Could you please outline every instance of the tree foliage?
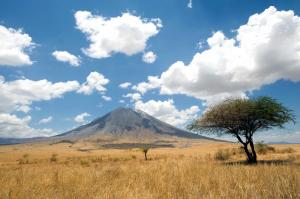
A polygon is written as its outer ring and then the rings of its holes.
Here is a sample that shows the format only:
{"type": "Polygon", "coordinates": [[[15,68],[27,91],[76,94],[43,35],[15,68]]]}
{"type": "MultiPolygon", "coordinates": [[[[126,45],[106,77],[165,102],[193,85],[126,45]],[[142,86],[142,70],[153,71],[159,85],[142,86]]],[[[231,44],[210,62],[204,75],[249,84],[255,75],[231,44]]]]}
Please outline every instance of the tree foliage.
{"type": "Polygon", "coordinates": [[[198,119],[188,126],[188,129],[197,132],[205,132],[220,135],[228,134],[237,138],[243,145],[249,162],[256,162],[256,155],[253,142],[253,135],[257,132],[270,129],[276,127],[283,128],[287,122],[295,122],[295,117],[292,111],[281,104],[274,99],[269,97],[261,97],[253,99],[229,99],[210,108],[198,119]],[[248,145],[250,145],[251,151],[249,150],[248,145]]]}

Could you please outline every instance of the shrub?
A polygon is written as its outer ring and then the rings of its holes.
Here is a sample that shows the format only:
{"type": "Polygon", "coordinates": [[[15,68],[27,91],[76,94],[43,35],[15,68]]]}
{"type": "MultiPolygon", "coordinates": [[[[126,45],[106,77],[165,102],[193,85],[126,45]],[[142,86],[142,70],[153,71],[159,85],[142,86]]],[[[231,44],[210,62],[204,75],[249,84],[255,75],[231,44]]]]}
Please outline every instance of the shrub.
{"type": "Polygon", "coordinates": [[[18,160],[19,164],[29,164],[29,158],[28,160],[29,154],[24,154],[21,159],[18,160]]]}
{"type": "Polygon", "coordinates": [[[116,157],[112,159],[115,163],[116,162],[120,160],[120,159],[116,157]]]}
{"type": "Polygon", "coordinates": [[[92,163],[96,163],[104,161],[102,159],[102,157],[96,157],[91,159],[92,163]]]}
{"type": "Polygon", "coordinates": [[[21,159],[19,159],[18,162],[20,164],[29,164],[29,160],[21,159]]]}
{"type": "Polygon", "coordinates": [[[57,156],[59,155],[55,154],[52,154],[51,159],[50,157],[50,162],[57,162],[57,156]]]}
{"type": "Polygon", "coordinates": [[[269,146],[263,142],[259,142],[255,144],[255,149],[258,154],[265,154],[269,152],[275,152],[275,148],[271,146],[269,146]]]}
{"type": "Polygon", "coordinates": [[[245,152],[243,148],[244,147],[239,147],[237,148],[232,148],[231,150],[231,154],[234,155],[243,155],[245,152]]]}
{"type": "Polygon", "coordinates": [[[23,159],[27,159],[29,157],[29,153],[28,155],[27,153],[23,155],[23,159]]]}
{"type": "Polygon", "coordinates": [[[89,161],[87,160],[81,160],[80,162],[82,166],[86,166],[89,167],[90,165],[89,161]]]}
{"type": "Polygon", "coordinates": [[[214,155],[214,159],[217,160],[224,161],[229,159],[231,155],[230,151],[227,149],[219,149],[214,155]]]}

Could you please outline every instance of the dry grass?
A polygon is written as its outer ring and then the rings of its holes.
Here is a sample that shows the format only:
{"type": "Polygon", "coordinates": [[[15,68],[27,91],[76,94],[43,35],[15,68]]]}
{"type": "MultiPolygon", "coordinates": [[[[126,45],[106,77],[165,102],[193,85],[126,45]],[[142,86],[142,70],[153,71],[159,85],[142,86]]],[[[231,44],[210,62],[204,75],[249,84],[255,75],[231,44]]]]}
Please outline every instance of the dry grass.
{"type": "Polygon", "coordinates": [[[148,154],[150,161],[144,161],[143,153],[138,150],[100,150],[89,152],[80,152],[71,150],[64,144],[57,146],[18,146],[0,147],[0,198],[131,198],[192,198],[263,198],[300,198],[300,169],[299,165],[300,157],[300,145],[289,146],[295,151],[288,153],[282,153],[287,146],[274,146],[281,152],[258,156],[263,160],[280,160],[280,162],[271,161],[253,166],[249,166],[238,163],[243,157],[238,154],[232,156],[226,161],[214,161],[214,153],[221,149],[231,149],[237,145],[221,144],[206,144],[190,148],[156,149],[150,149],[148,154]],[[17,161],[22,158],[26,159],[23,164],[17,161]]]}

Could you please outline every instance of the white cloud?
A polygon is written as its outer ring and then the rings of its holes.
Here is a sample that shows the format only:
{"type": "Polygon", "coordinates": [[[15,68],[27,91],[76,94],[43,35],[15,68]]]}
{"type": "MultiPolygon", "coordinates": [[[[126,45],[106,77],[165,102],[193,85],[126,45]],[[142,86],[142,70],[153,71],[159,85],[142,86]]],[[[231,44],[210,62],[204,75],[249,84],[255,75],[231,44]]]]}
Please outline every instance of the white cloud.
{"type": "Polygon", "coordinates": [[[70,65],[75,66],[79,66],[80,64],[80,58],[74,55],[73,55],[66,51],[55,51],[51,54],[59,61],[64,62],[68,62],[70,65]]]}
{"type": "Polygon", "coordinates": [[[41,119],[39,122],[39,124],[46,124],[51,122],[53,118],[54,117],[50,116],[49,117],[41,119]]]}
{"type": "MultiPolygon", "coordinates": [[[[52,83],[47,80],[40,80],[36,81],[27,79],[22,79],[11,81],[5,81],[4,77],[0,75],[0,137],[27,137],[46,136],[50,136],[56,134],[53,130],[49,129],[38,129],[30,127],[29,123],[32,117],[28,116],[22,118],[10,113],[17,111],[21,111],[26,113],[32,110],[30,106],[33,102],[50,100],[56,98],[61,98],[65,93],[78,90],[80,84],[76,81],[72,81],[52,83]]],[[[52,117],[41,119],[40,123],[44,123],[52,121],[52,117]]]]}
{"type": "Polygon", "coordinates": [[[32,38],[27,34],[22,31],[21,29],[17,30],[12,28],[7,28],[1,25],[0,26],[0,65],[9,66],[31,65],[32,63],[29,56],[25,51],[30,49],[34,47],[35,44],[32,42],[32,38]]]}
{"type": "Polygon", "coordinates": [[[276,8],[271,6],[262,13],[252,15],[246,24],[239,27],[236,31],[236,36],[232,38],[228,38],[220,31],[214,33],[211,37],[207,39],[208,47],[209,48],[200,53],[196,53],[191,62],[186,65],[182,61],[178,61],[173,64],[154,81],[143,82],[134,88],[143,94],[150,89],[160,88],[160,94],[182,94],[204,100],[209,104],[213,103],[224,98],[234,96],[240,96],[245,97],[247,91],[250,92],[259,89],[265,85],[271,84],[281,79],[290,80],[295,82],[300,81],[300,17],[295,15],[293,11],[277,11],[276,8]]]}
{"type": "Polygon", "coordinates": [[[197,117],[197,114],[200,110],[198,106],[192,106],[189,108],[183,110],[179,110],[175,107],[174,102],[173,100],[169,99],[170,100],[163,101],[157,100],[159,101],[151,100],[146,102],[138,101],[135,104],[135,109],[141,110],[155,117],[160,120],[175,126],[181,126],[185,124],[189,121],[197,117]]]}
{"type": "Polygon", "coordinates": [[[28,112],[30,109],[30,105],[35,101],[39,101],[50,100],[56,98],[61,98],[64,94],[68,92],[75,91],[79,88],[79,84],[77,81],[73,81],[61,82],[53,83],[45,79],[36,81],[27,79],[22,79],[11,81],[5,81],[3,76],[1,81],[0,79],[0,113],[4,112],[9,113],[15,111],[19,111],[28,112]]]}
{"type": "Polygon", "coordinates": [[[55,135],[55,132],[51,129],[35,129],[30,127],[29,124],[31,120],[31,116],[25,116],[27,117],[20,118],[15,115],[10,114],[6,113],[0,113],[0,137],[6,137],[10,138],[14,137],[19,138],[29,137],[44,136],[50,136],[55,135]]]}
{"type": "Polygon", "coordinates": [[[155,54],[151,51],[144,53],[142,59],[144,62],[150,64],[155,62],[157,57],[156,54],[155,54]]]}
{"type": "MultiPolygon", "coordinates": [[[[109,81],[100,74],[96,72],[92,72],[87,78],[87,81],[81,85],[76,81],[57,82],[53,83],[45,79],[41,80],[20,79],[11,81],[6,81],[4,77],[0,75],[0,137],[24,137],[47,136],[56,134],[50,129],[36,129],[29,126],[31,118],[29,115],[23,118],[19,118],[11,113],[17,111],[21,111],[26,113],[31,110],[31,103],[39,101],[46,101],[58,98],[62,98],[64,94],[74,91],[81,92],[85,91],[86,94],[94,90],[101,91],[105,91],[106,89],[100,85],[104,85],[109,81]]],[[[41,120],[39,123],[46,123],[52,121],[52,116],[41,120]]],[[[41,108],[35,107],[37,111],[41,108]]],[[[107,101],[109,97],[105,96],[107,101]]],[[[83,116],[83,118],[87,116],[83,116]]]]}
{"type": "Polygon", "coordinates": [[[89,95],[95,90],[102,93],[106,91],[106,89],[104,86],[109,83],[109,79],[106,79],[101,73],[95,72],[91,72],[88,76],[86,82],[82,84],[78,91],[76,92],[81,93],[82,93],[86,95],[89,95]]]}
{"type": "Polygon", "coordinates": [[[89,47],[83,50],[84,53],[90,57],[99,59],[109,57],[114,53],[123,53],[129,56],[143,51],[147,44],[149,38],[156,35],[159,31],[162,26],[161,20],[157,18],[153,19],[143,19],[139,16],[135,16],[129,13],[124,13],[120,16],[116,17],[106,18],[102,16],[94,15],[88,11],[78,11],[75,13],[75,17],[77,28],[81,31],[86,35],[88,40],[91,42],[89,47]]]}
{"type": "Polygon", "coordinates": [[[192,8],[192,0],[189,0],[187,6],[188,8],[192,8]]]}
{"type": "Polygon", "coordinates": [[[109,96],[108,96],[102,95],[104,96],[101,96],[103,100],[107,101],[111,101],[113,99],[109,96]]]}
{"type": "Polygon", "coordinates": [[[128,98],[130,98],[132,102],[137,101],[141,99],[141,95],[138,93],[129,93],[125,95],[123,95],[123,97],[128,98]]]}
{"type": "Polygon", "coordinates": [[[125,101],[121,99],[120,101],[119,99],[119,103],[125,103],[125,101]]]}
{"type": "Polygon", "coordinates": [[[148,82],[142,82],[137,85],[133,86],[132,89],[137,91],[143,94],[152,89],[154,89],[160,87],[161,83],[161,79],[160,81],[159,77],[155,76],[148,76],[148,82]]]}
{"type": "Polygon", "coordinates": [[[129,88],[132,84],[129,82],[126,82],[122,83],[118,86],[121,88],[125,89],[129,88]]]}
{"type": "Polygon", "coordinates": [[[86,120],[86,116],[87,117],[91,116],[89,113],[85,112],[83,113],[82,113],[78,115],[74,118],[74,121],[80,124],[83,124],[87,122],[86,120]]]}
{"type": "Polygon", "coordinates": [[[31,107],[27,105],[17,105],[16,107],[16,111],[20,111],[26,113],[28,113],[31,109],[31,107]]]}

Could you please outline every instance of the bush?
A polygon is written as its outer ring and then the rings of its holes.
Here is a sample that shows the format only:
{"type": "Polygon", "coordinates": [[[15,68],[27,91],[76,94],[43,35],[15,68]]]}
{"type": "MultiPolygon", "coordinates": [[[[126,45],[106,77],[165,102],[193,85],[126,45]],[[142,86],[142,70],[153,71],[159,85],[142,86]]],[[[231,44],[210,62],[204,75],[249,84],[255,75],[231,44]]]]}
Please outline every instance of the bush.
{"type": "Polygon", "coordinates": [[[87,160],[81,160],[80,163],[82,166],[86,166],[89,167],[90,166],[90,162],[87,160]]]}
{"type": "Polygon", "coordinates": [[[219,149],[214,155],[215,160],[217,160],[224,161],[229,159],[231,155],[230,151],[227,149],[219,149]]]}
{"type": "Polygon", "coordinates": [[[275,152],[275,148],[271,146],[269,146],[266,144],[262,142],[257,142],[259,143],[255,144],[255,149],[258,154],[265,154],[269,152],[275,152]]]}
{"type": "Polygon", "coordinates": [[[96,163],[101,162],[103,161],[102,157],[94,157],[96,158],[92,158],[91,161],[92,163],[96,163]]]}
{"type": "Polygon", "coordinates": [[[19,164],[29,164],[29,158],[28,160],[29,154],[24,154],[22,158],[18,160],[19,164]]]}
{"type": "Polygon", "coordinates": [[[243,147],[240,147],[236,148],[232,148],[231,150],[231,154],[234,155],[244,155],[245,152],[243,147]]]}
{"type": "Polygon", "coordinates": [[[51,159],[50,157],[50,162],[57,162],[57,156],[59,155],[55,154],[52,154],[51,159]]]}

